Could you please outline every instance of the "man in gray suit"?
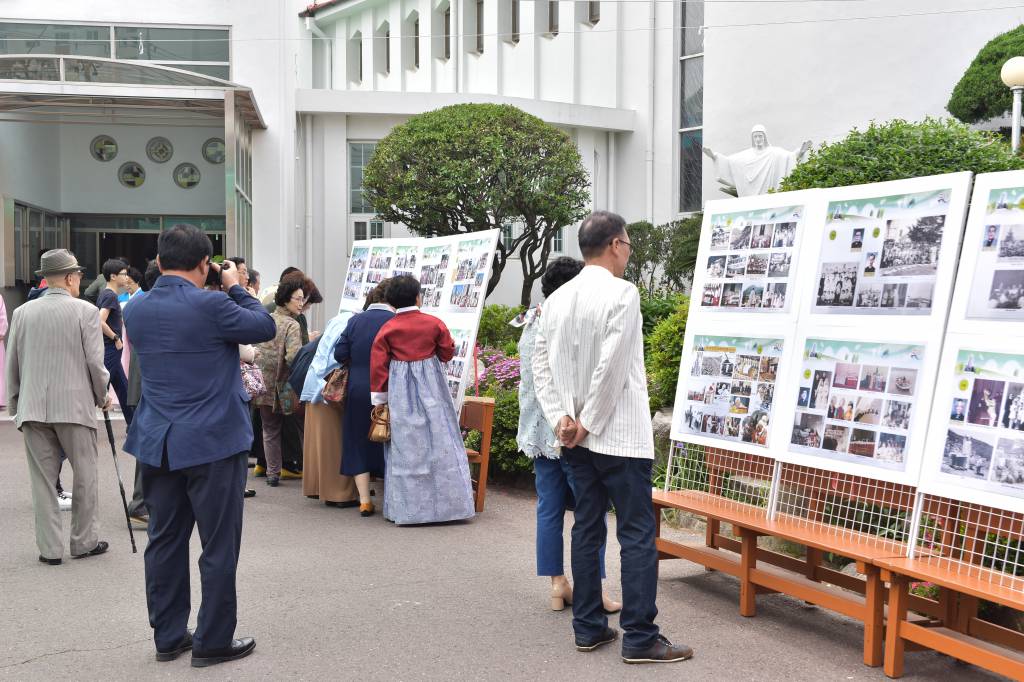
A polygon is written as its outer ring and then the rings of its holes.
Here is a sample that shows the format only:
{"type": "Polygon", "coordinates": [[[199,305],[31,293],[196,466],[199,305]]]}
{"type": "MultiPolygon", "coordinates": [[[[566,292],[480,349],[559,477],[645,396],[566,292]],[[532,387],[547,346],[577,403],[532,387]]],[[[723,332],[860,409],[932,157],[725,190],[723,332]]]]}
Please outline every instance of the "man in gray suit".
{"type": "Polygon", "coordinates": [[[78,298],[83,269],[69,250],[57,249],[43,253],[38,274],[48,279],[49,293],[14,310],[8,338],[6,377],[9,394],[9,409],[24,437],[32,487],[39,561],[56,566],[62,562],[64,545],[58,505],[53,493],[60,466],[62,450],[66,454],[74,471],[70,553],[75,559],[105,553],[109,544],[98,539],[98,511],[96,407],[110,408],[107,389],[108,373],[104,366],[102,337],[98,312],[94,306],[78,298]]]}

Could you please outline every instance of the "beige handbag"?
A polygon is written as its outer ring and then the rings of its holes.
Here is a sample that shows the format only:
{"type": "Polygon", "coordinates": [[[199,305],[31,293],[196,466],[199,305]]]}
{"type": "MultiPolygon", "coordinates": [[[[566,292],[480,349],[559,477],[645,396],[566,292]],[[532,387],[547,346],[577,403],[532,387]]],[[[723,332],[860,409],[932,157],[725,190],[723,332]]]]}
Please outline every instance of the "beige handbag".
{"type": "Polygon", "coordinates": [[[385,404],[376,406],[372,409],[370,417],[371,424],[368,437],[371,442],[382,443],[390,442],[391,437],[389,406],[385,404]]]}

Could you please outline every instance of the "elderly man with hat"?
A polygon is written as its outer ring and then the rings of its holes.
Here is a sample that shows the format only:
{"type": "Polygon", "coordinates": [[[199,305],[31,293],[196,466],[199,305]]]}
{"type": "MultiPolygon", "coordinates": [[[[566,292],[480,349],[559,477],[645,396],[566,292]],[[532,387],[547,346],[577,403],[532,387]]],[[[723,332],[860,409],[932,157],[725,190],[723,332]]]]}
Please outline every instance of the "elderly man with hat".
{"type": "Polygon", "coordinates": [[[58,504],[53,492],[60,467],[62,450],[67,456],[74,471],[70,549],[74,559],[105,553],[109,544],[98,539],[98,509],[96,407],[108,409],[107,384],[109,376],[104,366],[104,352],[99,316],[94,306],[78,298],[82,271],[74,255],[66,249],[54,249],[42,254],[38,275],[47,278],[49,293],[14,310],[9,334],[6,375],[9,392],[9,409],[25,441],[32,488],[39,562],[58,566],[63,560],[64,546],[58,504]]]}

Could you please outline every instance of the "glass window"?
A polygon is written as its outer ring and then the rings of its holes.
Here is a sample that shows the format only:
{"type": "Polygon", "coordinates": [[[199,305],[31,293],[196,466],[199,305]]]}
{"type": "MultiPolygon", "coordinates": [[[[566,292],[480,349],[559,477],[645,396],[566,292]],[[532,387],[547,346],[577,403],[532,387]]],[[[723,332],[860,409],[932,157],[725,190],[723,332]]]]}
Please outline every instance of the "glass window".
{"type": "Polygon", "coordinates": [[[229,31],[225,30],[184,28],[156,28],[155,27],[115,27],[116,59],[174,61],[228,62],[230,58],[229,31]]]}
{"type": "Polygon", "coordinates": [[[174,225],[180,223],[192,224],[205,232],[212,233],[221,233],[226,232],[226,220],[224,216],[163,216],[163,229],[168,229],[174,225]]]}
{"type": "Polygon", "coordinates": [[[354,241],[363,241],[368,238],[367,227],[367,221],[354,221],[354,241]]]}
{"type": "Polygon", "coordinates": [[[65,58],[65,80],[72,82],[119,83],[130,84],[184,86],[199,87],[223,87],[220,83],[208,79],[197,74],[181,73],[152,68],[140,64],[98,61],[83,59],[65,58]]]}
{"type": "Polygon", "coordinates": [[[0,58],[0,80],[60,81],[59,60],[55,58],[50,59],[44,58],[11,58],[0,58]]]}
{"type": "Polygon", "coordinates": [[[555,233],[552,242],[552,251],[555,253],[562,253],[564,249],[564,232],[562,228],[559,228],[555,233]]]}
{"type": "Polygon", "coordinates": [[[415,70],[420,68],[420,26],[419,15],[417,14],[413,22],[413,62],[415,70]]]}
{"type": "Polygon", "coordinates": [[[600,1],[590,1],[588,4],[588,15],[589,23],[594,24],[598,23],[600,20],[600,1]]]}
{"type": "Polygon", "coordinates": [[[502,242],[506,250],[511,250],[514,237],[514,228],[510,225],[506,225],[501,228],[501,236],[502,242]]]}
{"type": "Polygon", "coordinates": [[[108,26],[92,26],[56,24],[10,23],[2,22],[0,26],[0,54],[61,54],[110,58],[110,30],[108,26]]]}
{"type": "Polygon", "coordinates": [[[372,221],[368,224],[370,228],[369,233],[369,239],[380,239],[384,237],[384,223],[380,221],[372,221]]]}
{"type": "Polygon", "coordinates": [[[380,221],[355,221],[353,224],[354,227],[353,234],[355,241],[362,241],[370,239],[380,239],[384,237],[384,223],[380,221]]]}
{"type": "Polygon", "coordinates": [[[230,80],[230,67],[227,65],[206,65],[183,63],[167,63],[159,65],[185,70],[204,75],[225,80],[230,80]]]}
{"type": "Polygon", "coordinates": [[[681,56],[703,53],[704,49],[702,27],[704,19],[704,2],[695,0],[683,0],[683,20],[681,56]]]}
{"type": "Polygon", "coordinates": [[[519,43],[521,38],[520,33],[520,0],[511,0],[511,39],[513,43],[519,43]]]}
{"type": "Polygon", "coordinates": [[[447,60],[451,58],[451,9],[450,4],[445,8],[444,15],[444,59],[447,60]]]}
{"type": "Polygon", "coordinates": [[[349,143],[350,176],[350,213],[356,214],[361,213],[373,213],[372,204],[366,199],[363,184],[363,171],[370,159],[376,147],[376,143],[349,143]]]}
{"type": "MultiPolygon", "coordinates": [[[[138,230],[159,231],[161,227],[160,217],[154,216],[115,216],[88,214],[77,214],[71,216],[71,230],[138,230]]],[[[168,218],[174,221],[166,223],[168,227],[178,222],[191,221],[195,218],[168,218]]],[[[221,228],[223,231],[223,218],[221,228]]]]}
{"type": "Polygon", "coordinates": [[[476,0],[475,8],[476,52],[483,55],[484,49],[484,0],[476,0]]]}
{"type": "Polygon", "coordinates": [[[681,65],[682,72],[681,76],[682,86],[681,91],[681,128],[688,128],[701,126],[703,122],[702,116],[703,94],[703,57],[695,57],[682,60],[681,65]]]}
{"type": "Polygon", "coordinates": [[[391,70],[391,61],[390,38],[390,30],[389,28],[385,30],[383,38],[384,40],[385,73],[386,74],[390,74],[391,70]]]}
{"type": "Polygon", "coordinates": [[[559,4],[557,0],[552,0],[548,2],[548,33],[553,36],[557,36],[559,32],[559,12],[558,10],[559,4]]]}
{"type": "Polygon", "coordinates": [[[695,212],[701,210],[702,183],[702,130],[693,130],[681,133],[680,158],[680,212],[695,212]]]}

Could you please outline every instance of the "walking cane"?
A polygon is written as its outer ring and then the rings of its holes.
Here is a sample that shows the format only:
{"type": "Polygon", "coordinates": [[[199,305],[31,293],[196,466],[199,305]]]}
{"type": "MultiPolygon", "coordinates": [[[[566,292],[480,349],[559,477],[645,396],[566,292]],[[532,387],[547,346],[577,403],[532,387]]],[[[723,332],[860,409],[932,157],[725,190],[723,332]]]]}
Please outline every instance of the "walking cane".
{"type": "Polygon", "coordinates": [[[116,452],[116,446],[111,422],[109,416],[109,410],[103,410],[105,424],[106,430],[111,448],[123,506],[126,522],[130,538],[132,549],[132,553],[137,553],[137,549],[129,515],[125,491],[119,468],[116,452]]]}

